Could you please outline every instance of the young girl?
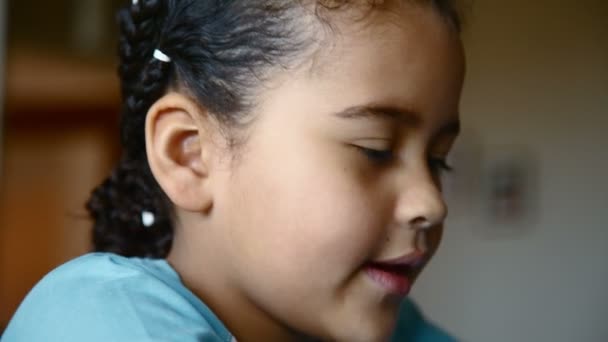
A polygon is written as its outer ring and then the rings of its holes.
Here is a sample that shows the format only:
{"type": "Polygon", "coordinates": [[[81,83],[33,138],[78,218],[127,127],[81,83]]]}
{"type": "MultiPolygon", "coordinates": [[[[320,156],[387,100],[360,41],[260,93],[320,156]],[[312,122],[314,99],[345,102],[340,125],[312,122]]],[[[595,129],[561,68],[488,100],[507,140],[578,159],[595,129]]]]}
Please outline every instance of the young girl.
{"type": "Polygon", "coordinates": [[[122,126],[123,158],[107,181],[94,191],[87,206],[94,220],[94,241],[97,252],[67,263],[44,278],[24,300],[1,341],[309,341],[449,341],[453,340],[422,319],[415,307],[406,298],[415,279],[438,247],[446,212],[440,189],[440,172],[448,168],[445,159],[459,130],[458,109],[464,66],[457,13],[449,0],[324,1],[318,0],[138,0],[121,11],[120,68],[124,106],[122,126]]]}

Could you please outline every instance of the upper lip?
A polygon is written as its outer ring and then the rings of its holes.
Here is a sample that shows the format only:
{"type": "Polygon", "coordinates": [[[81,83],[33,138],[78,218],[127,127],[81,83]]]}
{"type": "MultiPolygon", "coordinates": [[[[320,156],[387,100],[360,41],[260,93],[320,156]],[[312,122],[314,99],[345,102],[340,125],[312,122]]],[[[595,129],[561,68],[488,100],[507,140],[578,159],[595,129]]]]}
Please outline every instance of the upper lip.
{"type": "Polygon", "coordinates": [[[375,261],[371,262],[374,264],[377,264],[399,266],[417,266],[421,265],[425,262],[427,258],[427,252],[417,250],[417,251],[394,258],[375,261]]]}

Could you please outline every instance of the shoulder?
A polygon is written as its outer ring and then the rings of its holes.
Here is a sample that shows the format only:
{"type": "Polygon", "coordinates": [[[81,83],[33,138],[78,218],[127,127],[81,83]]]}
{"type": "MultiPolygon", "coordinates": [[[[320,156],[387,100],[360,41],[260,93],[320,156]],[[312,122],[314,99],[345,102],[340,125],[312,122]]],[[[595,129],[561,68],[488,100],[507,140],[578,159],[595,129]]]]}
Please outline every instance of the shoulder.
{"type": "Polygon", "coordinates": [[[164,260],[129,258],[107,253],[96,253],[86,255],[64,264],[47,275],[32,289],[14,316],[2,338],[2,342],[43,340],[48,341],[178,341],[224,341],[229,339],[225,336],[218,336],[205,316],[205,307],[181,283],[178,276],[164,260]]]}
{"type": "Polygon", "coordinates": [[[401,306],[397,324],[396,330],[391,341],[395,342],[400,341],[423,342],[456,342],[457,340],[446,333],[432,323],[425,319],[417,305],[409,299],[406,299],[401,306]]]}

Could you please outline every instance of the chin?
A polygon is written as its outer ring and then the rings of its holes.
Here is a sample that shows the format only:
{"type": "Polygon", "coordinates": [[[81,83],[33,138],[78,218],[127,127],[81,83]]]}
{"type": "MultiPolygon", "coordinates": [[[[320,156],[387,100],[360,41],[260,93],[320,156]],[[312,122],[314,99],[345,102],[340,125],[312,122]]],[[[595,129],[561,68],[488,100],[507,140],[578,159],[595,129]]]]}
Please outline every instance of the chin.
{"type": "Polygon", "coordinates": [[[327,340],[331,341],[344,342],[388,342],[393,334],[397,320],[397,314],[388,317],[381,314],[372,318],[371,315],[367,315],[365,320],[354,320],[349,324],[342,326],[340,331],[335,331],[332,337],[327,340]]]}
{"type": "Polygon", "coordinates": [[[331,341],[344,342],[388,342],[393,334],[393,328],[389,329],[383,329],[379,330],[371,329],[361,329],[358,327],[352,327],[347,333],[341,336],[331,339],[331,341]]]}

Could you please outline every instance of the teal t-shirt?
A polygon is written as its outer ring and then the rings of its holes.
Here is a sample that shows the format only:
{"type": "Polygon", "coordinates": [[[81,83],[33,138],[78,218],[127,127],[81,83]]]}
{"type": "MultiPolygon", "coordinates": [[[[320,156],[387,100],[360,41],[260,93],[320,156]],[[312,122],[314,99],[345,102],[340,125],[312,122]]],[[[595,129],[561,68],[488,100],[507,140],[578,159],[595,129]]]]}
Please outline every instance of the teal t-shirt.
{"type": "MultiPolygon", "coordinates": [[[[157,341],[170,342],[230,342],[234,339],[228,330],[206,305],[184,286],[175,270],[163,259],[128,258],[108,253],[93,253],[70,261],[50,273],[32,289],[15,314],[1,338],[1,342],[83,342],[103,342],[114,341],[147,342],[157,341]]],[[[392,342],[451,342],[455,341],[425,320],[411,301],[405,301],[400,314],[398,327],[392,342]]]]}

